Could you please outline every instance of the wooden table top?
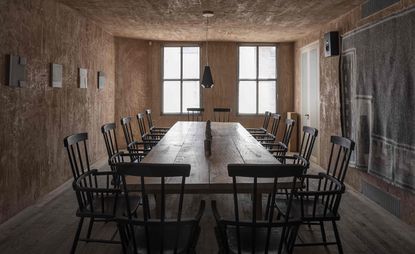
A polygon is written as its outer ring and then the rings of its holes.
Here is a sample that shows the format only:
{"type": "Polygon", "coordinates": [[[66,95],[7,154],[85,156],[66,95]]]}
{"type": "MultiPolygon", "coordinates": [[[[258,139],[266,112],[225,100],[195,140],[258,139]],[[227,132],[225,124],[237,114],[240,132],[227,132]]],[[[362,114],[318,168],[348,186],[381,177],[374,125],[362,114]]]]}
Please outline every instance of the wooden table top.
{"type": "MultiPolygon", "coordinates": [[[[253,164],[278,164],[279,162],[239,123],[225,123],[211,122],[212,140],[211,155],[206,157],[204,147],[206,122],[187,122],[179,121],[173,126],[161,140],[142,161],[144,163],[167,163],[190,164],[191,168],[190,176],[186,180],[186,192],[195,193],[228,193],[232,192],[232,178],[228,176],[227,165],[232,163],[253,164]]],[[[250,185],[247,183],[252,183],[252,179],[242,178],[238,178],[239,187],[247,189],[250,185]]],[[[262,187],[263,191],[270,191],[273,185],[267,180],[263,180],[262,184],[258,185],[258,188],[262,187]]],[[[175,185],[179,183],[179,178],[166,179],[172,189],[175,189],[175,185]]],[[[280,188],[287,188],[285,186],[281,183],[280,188]]],[[[153,188],[146,187],[149,191],[153,188]]],[[[155,182],[155,189],[157,185],[155,182]]]]}

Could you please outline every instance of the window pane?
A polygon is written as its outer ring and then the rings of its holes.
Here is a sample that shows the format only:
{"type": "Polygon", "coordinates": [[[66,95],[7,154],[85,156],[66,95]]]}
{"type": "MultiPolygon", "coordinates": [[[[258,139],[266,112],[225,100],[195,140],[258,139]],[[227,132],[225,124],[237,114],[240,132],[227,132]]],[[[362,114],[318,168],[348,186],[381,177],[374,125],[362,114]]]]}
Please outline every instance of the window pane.
{"type": "Polygon", "coordinates": [[[183,112],[187,112],[187,108],[195,107],[199,107],[200,105],[200,95],[199,97],[200,91],[200,86],[198,81],[184,81],[183,84],[183,106],[182,108],[183,112]]]}
{"type": "Polygon", "coordinates": [[[254,46],[243,46],[239,47],[239,78],[242,79],[247,78],[251,79],[255,79],[256,77],[256,47],[254,46]]]}
{"type": "Polygon", "coordinates": [[[180,47],[165,47],[164,50],[164,66],[163,64],[164,70],[164,79],[179,79],[180,77],[180,47]]]}
{"type": "Polygon", "coordinates": [[[275,112],[276,110],[276,82],[274,81],[260,81],[259,84],[259,110],[258,108],[259,113],[263,113],[266,111],[275,112]]]}
{"type": "Polygon", "coordinates": [[[276,78],[276,47],[272,46],[273,47],[266,46],[268,47],[262,46],[264,47],[259,47],[259,78],[268,79],[272,79],[276,78]]]}
{"type": "Polygon", "coordinates": [[[163,97],[163,113],[180,113],[180,82],[178,81],[165,81],[163,85],[163,92],[164,96],[163,97]]]}
{"type": "Polygon", "coordinates": [[[239,104],[238,102],[239,113],[246,114],[255,114],[256,112],[256,82],[254,81],[240,81],[239,84],[239,104]]]}
{"type": "Polygon", "coordinates": [[[199,73],[200,71],[199,51],[199,47],[183,47],[183,78],[186,79],[199,79],[200,75],[199,73]]]}

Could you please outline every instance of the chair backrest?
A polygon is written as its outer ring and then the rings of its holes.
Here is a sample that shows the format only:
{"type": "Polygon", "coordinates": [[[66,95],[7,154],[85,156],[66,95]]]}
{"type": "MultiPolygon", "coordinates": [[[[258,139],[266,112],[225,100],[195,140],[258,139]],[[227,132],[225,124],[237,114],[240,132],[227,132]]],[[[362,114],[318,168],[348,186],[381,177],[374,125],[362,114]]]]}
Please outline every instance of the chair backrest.
{"type": "Polygon", "coordinates": [[[303,157],[304,158],[308,161],[309,161],[312,153],[316,138],[317,138],[318,134],[318,129],[307,126],[303,126],[303,132],[302,139],[299,151],[299,156],[303,157]]]}
{"type": "MultiPolygon", "coordinates": [[[[137,187],[129,187],[132,185],[124,184],[123,186],[127,209],[127,216],[129,225],[138,225],[144,227],[147,250],[151,250],[151,246],[150,242],[156,242],[160,249],[160,253],[163,253],[167,241],[165,241],[165,232],[163,229],[168,227],[168,224],[177,224],[177,230],[180,230],[179,225],[182,221],[183,200],[185,184],[185,180],[190,174],[191,165],[185,164],[152,164],[142,163],[138,164],[130,163],[121,163],[116,165],[118,174],[120,175],[124,183],[127,176],[134,176],[136,177],[139,190],[142,194],[143,201],[142,210],[142,218],[137,218],[133,212],[133,204],[130,203],[130,193],[133,193],[137,191],[137,187]],[[180,189],[177,207],[177,213],[172,217],[167,218],[166,213],[166,196],[167,192],[166,187],[166,182],[173,179],[177,179],[180,189]],[[150,209],[148,197],[147,186],[149,184],[158,184],[160,187],[160,216],[156,218],[150,214],[150,209]],[[161,228],[159,239],[150,239],[149,228],[155,228],[153,227],[161,228]]],[[[177,237],[175,247],[177,249],[177,243],[180,232],[176,232],[177,237]]],[[[169,214],[174,214],[173,210],[169,210],[169,214]]],[[[134,246],[135,253],[137,253],[137,247],[134,246]]],[[[134,234],[134,230],[128,233],[134,234]]]]}
{"type": "MultiPolygon", "coordinates": [[[[259,252],[267,253],[271,243],[276,240],[271,238],[272,228],[279,227],[283,227],[280,241],[278,242],[283,243],[289,233],[287,227],[295,220],[298,224],[298,218],[290,218],[293,196],[300,185],[301,179],[305,171],[305,167],[301,165],[267,164],[230,164],[228,167],[228,173],[231,178],[232,176],[233,188],[234,212],[234,221],[228,224],[235,228],[237,237],[238,253],[241,253],[242,244],[241,239],[241,228],[247,228],[252,230],[250,237],[251,242],[250,246],[254,248],[258,248],[257,242],[263,242],[264,239],[256,239],[255,230],[261,227],[268,229],[265,237],[265,246],[261,247],[266,249],[259,252]],[[272,183],[271,201],[273,205],[276,199],[279,181],[282,178],[287,179],[291,186],[291,190],[287,197],[287,216],[280,220],[276,220],[276,210],[275,205],[271,207],[268,215],[265,220],[262,214],[257,214],[256,210],[257,202],[262,202],[262,200],[258,200],[258,182],[267,179],[272,183]],[[243,192],[238,190],[238,179],[242,177],[241,181],[246,184],[248,179],[252,179],[251,186],[252,213],[250,219],[245,220],[241,220],[240,214],[238,194],[243,192]]],[[[281,243],[278,253],[281,253],[283,247],[281,243]]],[[[252,254],[258,250],[252,249],[252,254]]],[[[246,200],[243,205],[246,206],[246,200]]]]}
{"type": "Polygon", "coordinates": [[[203,118],[204,108],[187,108],[187,120],[190,121],[203,121],[203,118]]]}
{"type": "Polygon", "coordinates": [[[144,140],[146,133],[147,135],[147,130],[145,124],[144,115],[143,113],[139,113],[136,115],[138,122],[138,124],[142,140],[144,140]]]}
{"type": "Polygon", "coordinates": [[[327,170],[327,175],[333,176],[336,179],[343,183],[348,167],[351,155],[354,149],[355,143],[351,140],[347,138],[338,136],[331,136],[331,141],[332,145],[327,170]]]}
{"type": "MultiPolygon", "coordinates": [[[[103,135],[106,146],[108,156],[108,160],[111,168],[115,173],[115,168],[113,164],[116,163],[124,162],[124,158],[118,147],[118,144],[116,134],[116,124],[114,123],[106,123],[108,124],[104,124],[101,128],[101,131],[103,135]]],[[[132,161],[139,159],[135,156],[131,155],[130,157],[132,161]]]]}
{"type": "Polygon", "coordinates": [[[132,119],[129,115],[128,117],[124,117],[120,119],[123,131],[127,146],[133,142],[135,141],[134,138],[132,129],[131,125],[131,121],[132,119]]]}
{"type": "Polygon", "coordinates": [[[214,121],[217,122],[229,122],[231,109],[229,108],[215,108],[213,109],[214,117],[214,121]]]}
{"type": "Polygon", "coordinates": [[[119,153],[119,150],[116,135],[116,124],[114,123],[108,123],[101,126],[101,132],[102,132],[106,147],[108,156],[108,158],[111,158],[114,154],[119,153]]]}
{"type": "Polygon", "coordinates": [[[268,128],[271,116],[272,113],[269,111],[265,111],[264,117],[264,121],[262,127],[263,129],[267,130],[268,128]]]}
{"type": "Polygon", "coordinates": [[[271,134],[275,137],[276,137],[278,130],[281,117],[281,115],[277,113],[274,113],[271,115],[272,123],[270,134],[271,134]]]}
{"type": "Polygon", "coordinates": [[[283,137],[281,141],[284,145],[288,146],[288,144],[289,144],[292,132],[293,129],[295,124],[295,120],[291,119],[286,119],[285,129],[284,132],[283,137]]]}
{"type": "Polygon", "coordinates": [[[88,133],[80,133],[71,135],[64,138],[64,145],[67,150],[70,164],[74,179],[75,180],[79,178],[83,174],[90,171],[90,165],[87,146],[88,133]]]}
{"type": "Polygon", "coordinates": [[[148,124],[150,130],[152,130],[153,126],[154,127],[152,118],[151,111],[150,109],[146,109],[145,112],[148,124]]]}

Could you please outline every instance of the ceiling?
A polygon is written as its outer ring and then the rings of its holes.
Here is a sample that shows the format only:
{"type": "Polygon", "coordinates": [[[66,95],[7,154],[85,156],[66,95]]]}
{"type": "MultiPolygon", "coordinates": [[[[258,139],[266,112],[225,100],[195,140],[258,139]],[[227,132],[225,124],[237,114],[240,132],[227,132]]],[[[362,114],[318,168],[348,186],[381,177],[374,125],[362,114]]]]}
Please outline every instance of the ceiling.
{"type": "Polygon", "coordinates": [[[209,19],[209,40],[220,41],[234,41],[269,42],[292,41],[317,30],[320,26],[346,13],[360,4],[365,0],[60,0],[60,1],[87,16],[103,26],[105,30],[116,36],[138,38],[153,40],[182,41],[200,41],[205,40],[206,32],[206,20],[202,15],[202,10],[210,10],[215,12],[215,16],[209,19]]]}

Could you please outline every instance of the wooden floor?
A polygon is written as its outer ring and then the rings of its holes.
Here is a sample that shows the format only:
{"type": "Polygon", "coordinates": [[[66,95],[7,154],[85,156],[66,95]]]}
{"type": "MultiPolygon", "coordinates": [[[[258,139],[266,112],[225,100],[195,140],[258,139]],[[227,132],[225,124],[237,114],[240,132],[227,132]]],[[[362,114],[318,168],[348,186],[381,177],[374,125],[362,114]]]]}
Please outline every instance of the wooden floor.
{"type": "MultiPolygon", "coordinates": [[[[77,205],[75,196],[69,182],[56,192],[37,204],[26,209],[7,222],[0,226],[0,253],[4,254],[68,253],[71,245],[78,221],[75,213],[77,205]]],[[[362,253],[369,254],[415,253],[415,228],[404,223],[361,195],[349,189],[342,200],[340,212],[342,217],[339,228],[344,247],[344,252],[356,254],[362,253]]],[[[233,209],[230,195],[193,195],[187,197],[185,201],[186,213],[191,214],[195,212],[201,199],[205,199],[208,203],[202,221],[202,232],[197,247],[198,253],[217,253],[217,245],[213,233],[214,221],[210,207],[210,200],[217,199],[220,211],[226,214],[233,209]]],[[[77,253],[98,253],[102,254],[121,253],[120,245],[88,243],[79,243],[77,253]]],[[[325,247],[298,247],[294,250],[296,254],[308,253],[312,254],[337,253],[336,246],[325,247]]],[[[93,234],[104,236],[111,235],[115,230],[115,226],[109,223],[100,225],[94,228],[93,234]]],[[[303,226],[300,233],[302,239],[320,238],[318,228],[312,229],[303,226]]],[[[328,231],[328,237],[333,237],[332,231],[328,231]]],[[[331,229],[329,223],[326,227],[331,229]]]]}

